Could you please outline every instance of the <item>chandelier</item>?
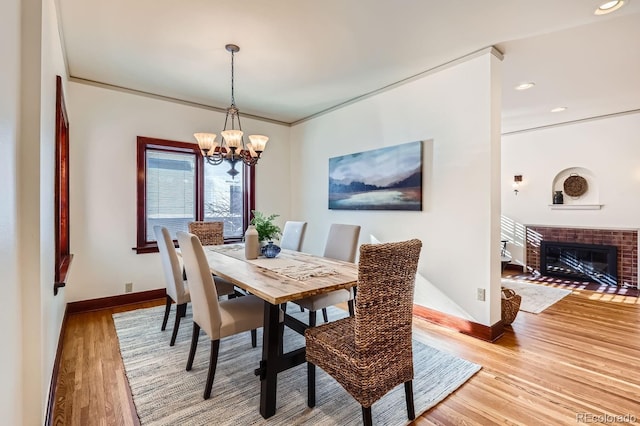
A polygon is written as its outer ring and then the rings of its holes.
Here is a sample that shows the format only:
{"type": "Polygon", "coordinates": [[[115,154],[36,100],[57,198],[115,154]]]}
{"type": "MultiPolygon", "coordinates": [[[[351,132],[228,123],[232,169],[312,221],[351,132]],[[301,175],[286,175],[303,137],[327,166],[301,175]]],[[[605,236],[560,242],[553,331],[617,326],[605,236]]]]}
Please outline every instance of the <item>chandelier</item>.
{"type": "Polygon", "coordinates": [[[236,45],[232,44],[228,44],[224,47],[231,53],[231,105],[227,108],[223,131],[221,131],[222,141],[219,143],[215,140],[217,135],[212,133],[195,133],[194,136],[198,142],[199,147],[203,156],[210,165],[219,165],[226,161],[230,164],[230,169],[226,172],[234,178],[239,172],[235,167],[238,162],[251,166],[255,166],[258,162],[268,140],[268,137],[263,135],[248,135],[250,142],[245,144],[240,122],[240,113],[235,104],[234,91],[234,55],[241,49],[236,45]],[[231,128],[226,130],[229,123],[231,128]]]}

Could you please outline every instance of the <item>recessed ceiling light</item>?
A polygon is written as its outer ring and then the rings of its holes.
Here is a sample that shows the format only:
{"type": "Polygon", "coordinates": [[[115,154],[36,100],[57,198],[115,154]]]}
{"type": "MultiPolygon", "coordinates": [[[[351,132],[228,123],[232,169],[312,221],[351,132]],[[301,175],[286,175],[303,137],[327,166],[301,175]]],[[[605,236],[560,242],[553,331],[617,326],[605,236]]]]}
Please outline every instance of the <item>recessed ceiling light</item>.
{"type": "Polygon", "coordinates": [[[515,90],[519,90],[520,91],[529,89],[536,85],[532,82],[525,82],[527,83],[522,83],[516,86],[515,85],[515,90]]]}
{"type": "Polygon", "coordinates": [[[567,110],[567,107],[556,107],[551,110],[551,112],[561,112],[567,110]]]}
{"type": "Polygon", "coordinates": [[[610,13],[615,11],[622,7],[628,0],[614,0],[612,1],[607,1],[603,3],[598,7],[594,13],[596,15],[602,15],[610,13]]]}

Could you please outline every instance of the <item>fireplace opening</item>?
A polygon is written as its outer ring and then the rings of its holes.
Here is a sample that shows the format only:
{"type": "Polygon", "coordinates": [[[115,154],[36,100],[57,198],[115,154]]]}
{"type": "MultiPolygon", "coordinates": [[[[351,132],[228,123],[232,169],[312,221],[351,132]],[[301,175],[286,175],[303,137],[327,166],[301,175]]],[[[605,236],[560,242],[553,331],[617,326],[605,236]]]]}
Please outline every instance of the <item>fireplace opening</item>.
{"type": "Polygon", "coordinates": [[[542,241],[540,247],[540,274],[545,275],[591,281],[607,285],[618,285],[617,268],[617,247],[609,245],[599,245],[550,241],[542,241]]]}

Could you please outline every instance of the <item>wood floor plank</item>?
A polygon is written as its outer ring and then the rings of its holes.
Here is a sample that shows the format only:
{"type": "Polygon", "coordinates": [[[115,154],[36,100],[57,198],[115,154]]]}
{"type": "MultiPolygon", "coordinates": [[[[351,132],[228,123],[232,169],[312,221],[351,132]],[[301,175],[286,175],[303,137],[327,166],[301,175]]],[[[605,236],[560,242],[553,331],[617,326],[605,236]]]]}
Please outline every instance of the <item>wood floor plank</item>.
{"type": "MultiPolygon", "coordinates": [[[[422,340],[434,347],[482,365],[482,370],[442,402],[415,420],[415,425],[483,425],[576,424],[579,413],[635,416],[637,425],[640,418],[640,371],[636,366],[640,360],[640,300],[635,297],[597,293],[584,290],[577,290],[540,314],[520,312],[514,322],[497,342],[489,343],[417,318],[413,327],[422,340]]],[[[163,300],[71,315],[65,329],[54,411],[55,425],[139,425],[122,363],[111,313],[164,304],[163,300]]]]}

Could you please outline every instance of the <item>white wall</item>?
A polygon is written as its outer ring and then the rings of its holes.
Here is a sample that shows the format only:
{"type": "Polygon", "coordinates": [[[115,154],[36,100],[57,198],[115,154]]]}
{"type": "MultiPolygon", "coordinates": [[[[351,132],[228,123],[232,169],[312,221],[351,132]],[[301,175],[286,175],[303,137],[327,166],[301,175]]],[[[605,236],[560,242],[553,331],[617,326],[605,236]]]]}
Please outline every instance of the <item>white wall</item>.
{"type": "Polygon", "coordinates": [[[504,217],[503,233],[510,239],[514,238],[515,242],[508,245],[513,257],[512,263],[524,264],[522,227],[530,225],[635,229],[640,228],[640,199],[637,195],[640,191],[640,114],[636,113],[509,135],[502,137],[502,210],[504,217]],[[554,210],[549,207],[552,202],[552,185],[556,175],[566,169],[576,167],[591,171],[589,192],[576,201],[565,195],[566,203],[594,203],[603,205],[600,210],[554,210]],[[522,174],[524,180],[516,197],[511,186],[514,174],[522,174]]]}
{"type": "MultiPolygon", "coordinates": [[[[369,242],[370,233],[383,241],[395,241],[418,237],[423,243],[419,271],[442,293],[467,313],[466,317],[485,325],[496,323],[500,317],[499,296],[499,237],[500,193],[499,178],[500,152],[499,128],[500,112],[500,61],[488,52],[460,64],[429,75],[292,127],[292,180],[293,216],[309,222],[303,250],[321,254],[330,224],[334,222],[361,224],[362,228],[360,243],[369,242]],[[355,211],[336,211],[327,209],[328,181],[328,159],[333,157],[418,140],[424,140],[423,212],[355,211]],[[477,287],[486,289],[488,302],[476,301],[477,287]]],[[[415,303],[433,308],[433,301],[420,287],[416,292],[415,303]]]]}
{"type": "Polygon", "coordinates": [[[56,352],[66,305],[65,290],[61,289],[55,297],[53,289],[55,262],[55,207],[54,191],[55,173],[55,146],[56,76],[61,76],[64,96],[68,98],[67,87],[67,77],[59,34],[54,0],[42,1],[42,36],[41,109],[40,119],[41,127],[40,154],[40,252],[41,332],[39,338],[42,354],[42,377],[40,387],[40,394],[43,405],[41,411],[46,408],[51,376],[54,366],[56,352]]]}
{"type": "Polygon", "coordinates": [[[20,133],[18,149],[18,208],[20,283],[21,295],[22,373],[22,383],[23,423],[33,424],[42,417],[41,383],[43,374],[43,364],[41,340],[43,336],[42,323],[44,319],[42,315],[41,266],[40,224],[41,208],[40,202],[42,157],[40,152],[42,132],[40,120],[41,111],[42,63],[41,31],[42,5],[34,0],[22,1],[21,40],[21,84],[20,133]]]}
{"type": "MultiPolygon", "coordinates": [[[[71,277],[66,289],[68,302],[124,294],[124,283],[133,282],[134,292],[163,288],[165,284],[158,254],[136,254],[132,249],[136,244],[136,136],[143,136],[196,143],[192,133],[200,131],[220,132],[224,123],[224,114],[190,106],[79,83],[71,82],[69,86],[68,109],[70,119],[71,217],[71,250],[74,254],[71,277]]],[[[281,214],[283,221],[290,214],[289,166],[290,162],[289,127],[243,118],[242,123],[244,131],[268,135],[270,139],[256,172],[256,202],[258,210],[281,214]]],[[[238,105],[242,112],[242,104],[240,99],[238,105]]]]}
{"type": "Polygon", "coordinates": [[[64,295],[53,297],[54,265],[54,248],[53,181],[55,160],[54,156],[55,74],[65,76],[53,1],[42,2],[35,0],[9,1],[0,4],[0,53],[3,57],[0,104],[0,170],[2,186],[0,205],[0,259],[3,276],[3,308],[0,316],[4,327],[3,336],[4,347],[0,369],[3,379],[0,388],[0,410],[4,424],[43,424],[51,376],[64,309],[64,295]]]}
{"type": "Polygon", "coordinates": [[[19,139],[20,71],[20,0],[7,0],[0,2],[0,56],[3,62],[0,83],[0,181],[2,186],[0,190],[0,264],[3,283],[3,307],[0,311],[0,322],[3,326],[3,342],[4,350],[0,351],[0,412],[5,423],[15,425],[22,424],[22,395],[21,376],[22,372],[21,311],[20,269],[18,261],[19,238],[18,231],[18,210],[17,187],[18,183],[17,156],[19,139]]]}

